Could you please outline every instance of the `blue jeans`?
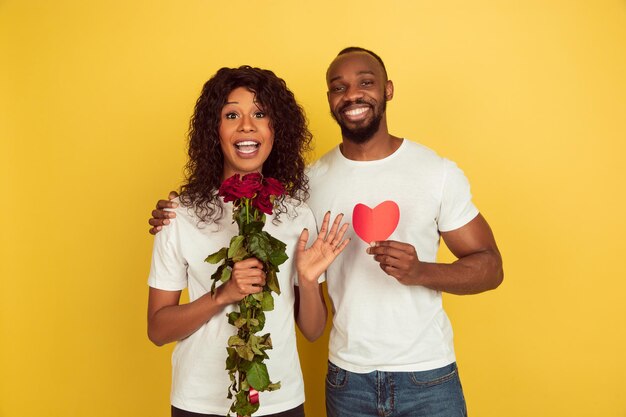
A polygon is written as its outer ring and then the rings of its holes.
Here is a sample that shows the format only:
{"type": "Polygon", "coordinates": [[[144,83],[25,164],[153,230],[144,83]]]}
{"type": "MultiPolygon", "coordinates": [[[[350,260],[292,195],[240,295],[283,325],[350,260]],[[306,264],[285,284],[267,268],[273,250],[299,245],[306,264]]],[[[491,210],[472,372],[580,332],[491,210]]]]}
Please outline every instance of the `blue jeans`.
{"type": "Polygon", "coordinates": [[[465,401],[457,369],[456,362],[434,370],[415,372],[387,372],[379,371],[363,374],[349,372],[329,362],[326,380],[326,401],[327,417],[463,417],[467,416],[465,401]]]}

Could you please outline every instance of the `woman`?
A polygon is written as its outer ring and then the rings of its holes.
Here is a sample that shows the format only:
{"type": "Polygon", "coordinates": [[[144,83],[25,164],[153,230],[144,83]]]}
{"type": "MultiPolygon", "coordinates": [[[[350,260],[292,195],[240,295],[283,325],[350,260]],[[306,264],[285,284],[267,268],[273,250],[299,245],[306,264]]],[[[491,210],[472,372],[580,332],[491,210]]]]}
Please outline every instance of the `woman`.
{"type": "Polygon", "coordinates": [[[159,345],[177,341],[173,355],[172,416],[226,415],[232,402],[225,397],[230,381],[224,367],[228,337],[236,333],[236,328],[228,323],[226,317],[246,295],[261,292],[266,277],[259,260],[250,258],[234,264],[231,279],[210,293],[211,275],[217,267],[203,261],[207,256],[228,245],[230,239],[239,232],[230,217],[232,206],[221,202],[217,192],[221,182],[235,174],[243,175],[255,172],[277,179],[286,186],[286,196],[277,200],[274,218],[266,222],[265,231],[287,244],[289,259],[281,266],[278,278],[282,293],[275,298],[275,309],[268,313],[264,331],[271,334],[273,345],[267,365],[272,380],[281,382],[282,387],[276,391],[260,393],[260,407],[254,416],[303,416],[304,389],[296,347],[294,321],[308,340],[319,338],[324,329],[327,312],[318,281],[327,267],[349,242],[342,239],[348,225],[340,226],[342,215],[338,215],[329,231],[330,212],[326,215],[317,239],[307,248],[308,230],[316,230],[313,214],[303,202],[308,191],[303,153],[308,149],[311,138],[303,112],[284,82],[270,71],[244,66],[236,69],[222,68],[204,86],[190,123],[187,179],[181,190],[180,203],[176,210],[176,219],[156,237],[149,279],[148,332],[150,340],[159,345]],[[180,304],[180,293],[187,286],[190,303],[180,304]]]}

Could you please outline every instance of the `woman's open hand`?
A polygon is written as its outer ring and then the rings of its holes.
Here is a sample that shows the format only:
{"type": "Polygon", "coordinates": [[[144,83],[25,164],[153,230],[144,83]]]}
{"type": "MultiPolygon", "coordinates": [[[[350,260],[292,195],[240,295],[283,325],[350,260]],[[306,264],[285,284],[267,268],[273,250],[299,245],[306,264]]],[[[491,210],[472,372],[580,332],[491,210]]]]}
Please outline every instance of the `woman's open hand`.
{"type": "Polygon", "coordinates": [[[344,214],[339,214],[335,219],[329,231],[330,212],[327,212],[323,220],[322,226],[316,240],[310,247],[306,247],[309,235],[308,229],[304,229],[300,236],[296,250],[296,265],[300,282],[301,281],[313,282],[317,283],[319,277],[345,248],[351,239],[342,239],[350,224],[346,223],[340,226],[344,214]]]}

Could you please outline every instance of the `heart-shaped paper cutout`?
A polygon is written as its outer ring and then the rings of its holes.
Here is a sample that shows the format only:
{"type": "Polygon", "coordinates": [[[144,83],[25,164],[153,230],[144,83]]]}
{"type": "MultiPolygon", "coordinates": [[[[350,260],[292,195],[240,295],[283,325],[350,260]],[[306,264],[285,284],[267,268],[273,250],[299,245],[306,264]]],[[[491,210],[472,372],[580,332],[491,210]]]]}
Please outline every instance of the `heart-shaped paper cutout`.
{"type": "Polygon", "coordinates": [[[400,213],[398,205],[393,201],[384,201],[372,209],[366,205],[360,203],[356,205],[353,210],[352,222],[354,230],[359,237],[368,244],[375,241],[382,241],[387,239],[395,230],[398,224],[400,213]]]}

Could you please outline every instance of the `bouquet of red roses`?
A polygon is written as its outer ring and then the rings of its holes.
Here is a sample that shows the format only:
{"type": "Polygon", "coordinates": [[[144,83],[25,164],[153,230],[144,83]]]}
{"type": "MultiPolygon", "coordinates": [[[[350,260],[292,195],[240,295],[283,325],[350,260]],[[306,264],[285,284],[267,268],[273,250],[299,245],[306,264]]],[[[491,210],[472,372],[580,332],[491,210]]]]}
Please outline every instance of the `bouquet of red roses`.
{"type": "Polygon", "coordinates": [[[253,173],[240,177],[239,173],[224,181],[219,190],[219,195],[227,202],[233,201],[233,220],[238,224],[239,234],[231,239],[230,246],[208,256],[205,261],[214,264],[222,262],[213,275],[212,294],[218,281],[224,283],[230,279],[232,268],[235,263],[254,256],[263,263],[267,281],[262,292],[248,295],[239,302],[239,311],[228,313],[228,321],[238,329],[238,334],[230,337],[228,341],[226,365],[231,381],[227,395],[229,399],[235,398],[230,410],[240,416],[250,416],[259,409],[258,392],[280,389],[280,383],[271,383],[264,359],[270,358],[265,351],[272,348],[270,333],[260,336],[256,334],[264,328],[265,320],[265,312],[273,310],[274,306],[273,292],[280,294],[279,282],[277,277],[278,267],[287,260],[286,245],[263,230],[267,214],[272,214],[275,198],[284,194],[284,186],[278,181],[272,178],[264,178],[260,173],[253,173]]]}

